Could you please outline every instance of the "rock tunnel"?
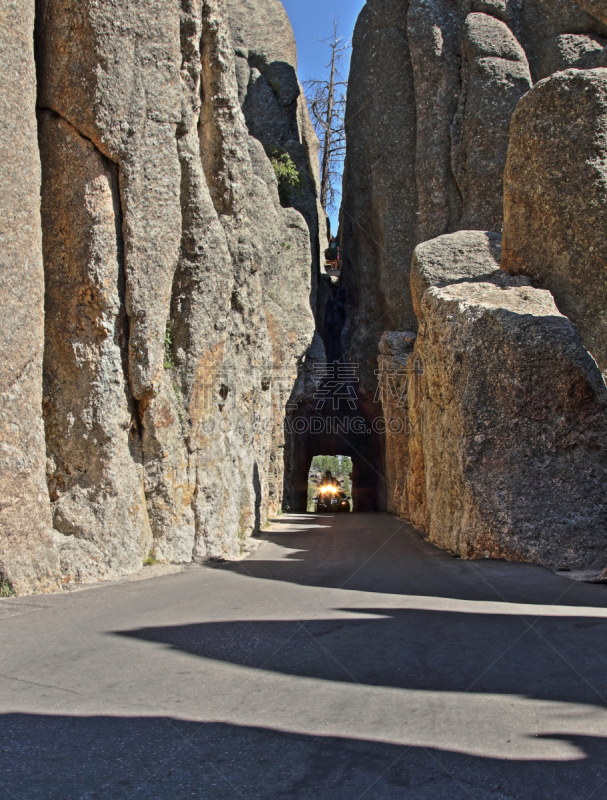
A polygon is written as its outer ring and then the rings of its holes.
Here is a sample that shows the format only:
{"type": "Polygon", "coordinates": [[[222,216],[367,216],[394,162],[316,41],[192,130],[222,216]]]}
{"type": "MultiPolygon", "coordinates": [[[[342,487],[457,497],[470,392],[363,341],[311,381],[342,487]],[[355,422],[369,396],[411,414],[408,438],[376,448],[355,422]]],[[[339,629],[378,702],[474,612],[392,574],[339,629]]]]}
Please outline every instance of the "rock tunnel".
{"type": "Polygon", "coordinates": [[[352,362],[342,343],[342,332],[347,319],[346,288],[340,284],[340,278],[320,275],[317,309],[317,330],[324,346],[323,357],[308,364],[306,390],[286,416],[285,431],[284,509],[298,513],[305,512],[307,507],[308,475],[313,457],[320,455],[339,455],[351,457],[353,465],[353,482],[352,497],[353,509],[358,512],[385,511],[386,499],[384,468],[385,437],[381,406],[361,382],[359,364],[352,362]]]}

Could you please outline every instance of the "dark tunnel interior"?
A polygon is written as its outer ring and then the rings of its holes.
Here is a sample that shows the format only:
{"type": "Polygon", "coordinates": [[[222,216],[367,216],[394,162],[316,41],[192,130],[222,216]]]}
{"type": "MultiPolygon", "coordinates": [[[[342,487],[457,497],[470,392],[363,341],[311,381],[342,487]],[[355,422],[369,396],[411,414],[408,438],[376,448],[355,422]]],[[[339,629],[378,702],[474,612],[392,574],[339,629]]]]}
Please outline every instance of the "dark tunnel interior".
{"type": "Polygon", "coordinates": [[[306,511],[308,499],[308,476],[312,460],[317,455],[336,455],[349,456],[353,461],[352,482],[352,503],[355,511],[369,512],[386,510],[384,463],[385,435],[382,428],[382,409],[373,396],[361,386],[357,372],[358,365],[348,363],[347,353],[343,351],[342,335],[348,314],[347,288],[339,277],[320,274],[316,310],[317,330],[323,341],[326,363],[316,363],[315,388],[297,408],[286,415],[285,432],[283,510],[301,513],[306,511]]]}
{"type": "Polygon", "coordinates": [[[306,511],[308,498],[308,476],[312,460],[316,455],[336,455],[349,456],[353,461],[352,482],[352,503],[355,511],[364,512],[380,511],[385,509],[385,493],[383,468],[384,435],[375,430],[374,416],[359,399],[356,409],[342,409],[338,410],[319,408],[317,401],[311,400],[287,417],[285,428],[285,469],[284,510],[301,513],[306,511]]]}

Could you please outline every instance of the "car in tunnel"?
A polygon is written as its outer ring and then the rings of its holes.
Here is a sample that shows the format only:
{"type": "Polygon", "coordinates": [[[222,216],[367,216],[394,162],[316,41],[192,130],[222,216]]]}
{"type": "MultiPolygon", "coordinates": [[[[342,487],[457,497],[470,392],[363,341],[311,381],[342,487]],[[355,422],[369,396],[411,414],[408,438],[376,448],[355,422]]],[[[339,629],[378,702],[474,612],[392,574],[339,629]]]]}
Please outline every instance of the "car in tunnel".
{"type": "Polygon", "coordinates": [[[323,513],[329,512],[333,513],[350,512],[351,508],[350,503],[350,499],[343,491],[330,487],[325,490],[321,488],[316,498],[316,513],[323,513]]]}

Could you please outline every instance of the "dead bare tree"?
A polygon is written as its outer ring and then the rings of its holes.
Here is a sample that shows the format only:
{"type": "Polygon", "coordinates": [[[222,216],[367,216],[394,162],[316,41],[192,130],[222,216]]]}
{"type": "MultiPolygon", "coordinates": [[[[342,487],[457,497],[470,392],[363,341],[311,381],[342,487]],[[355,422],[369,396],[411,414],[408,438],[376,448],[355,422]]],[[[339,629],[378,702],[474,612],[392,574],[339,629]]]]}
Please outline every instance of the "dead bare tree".
{"type": "Polygon", "coordinates": [[[304,85],[309,96],[308,101],[313,123],[320,142],[320,168],[321,176],[320,199],[324,211],[334,210],[342,175],[346,144],[345,129],[345,113],[347,81],[344,77],[342,64],[352,46],[339,33],[338,19],[333,18],[333,34],[330,39],[320,40],[330,48],[331,58],[326,67],[328,74],[325,79],[312,79],[305,81],[304,85]]]}

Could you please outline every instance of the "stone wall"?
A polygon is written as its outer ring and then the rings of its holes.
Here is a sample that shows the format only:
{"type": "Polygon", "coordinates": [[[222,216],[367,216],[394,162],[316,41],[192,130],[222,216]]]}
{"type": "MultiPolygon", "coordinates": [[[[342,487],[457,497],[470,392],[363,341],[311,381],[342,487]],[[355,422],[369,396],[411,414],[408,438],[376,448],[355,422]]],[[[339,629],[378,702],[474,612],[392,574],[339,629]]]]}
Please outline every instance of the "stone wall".
{"type": "Polygon", "coordinates": [[[6,434],[4,496],[23,508],[23,515],[8,510],[0,537],[2,569],[19,592],[136,572],[151,552],[160,561],[182,562],[210,556],[240,557],[250,536],[282,502],[283,412],[314,330],[311,299],[318,272],[318,219],[316,207],[315,142],[299,86],[293,78],[296,57],[292,32],[280,2],[260,0],[247,6],[250,84],[243,84],[239,7],[214,0],[133,4],[41,0],[36,8],[35,49],[37,66],[38,144],[35,130],[34,16],[32,7],[0,25],[5,37],[19,24],[23,41],[9,45],[17,60],[9,71],[22,79],[6,96],[4,117],[17,121],[13,135],[26,157],[1,197],[13,219],[14,262],[7,260],[3,300],[17,303],[13,314],[23,322],[22,330],[6,328],[7,344],[16,356],[4,383],[7,431],[14,431],[8,409],[25,429],[6,434]],[[264,135],[283,144],[282,122],[289,126],[287,142],[308,180],[300,211],[281,205],[264,135]],[[266,51],[265,17],[282,12],[282,24],[273,34],[278,55],[266,59],[279,114],[267,118],[263,136],[246,110],[266,51]],[[44,398],[40,393],[44,340],[44,398]],[[25,409],[13,402],[21,390],[25,409]],[[41,231],[43,242],[45,293],[43,287],[41,231]],[[42,437],[42,404],[47,452],[42,437]],[[46,455],[47,483],[42,480],[46,455]]]}

